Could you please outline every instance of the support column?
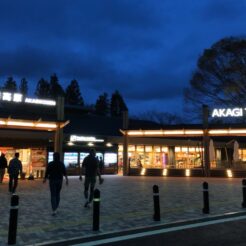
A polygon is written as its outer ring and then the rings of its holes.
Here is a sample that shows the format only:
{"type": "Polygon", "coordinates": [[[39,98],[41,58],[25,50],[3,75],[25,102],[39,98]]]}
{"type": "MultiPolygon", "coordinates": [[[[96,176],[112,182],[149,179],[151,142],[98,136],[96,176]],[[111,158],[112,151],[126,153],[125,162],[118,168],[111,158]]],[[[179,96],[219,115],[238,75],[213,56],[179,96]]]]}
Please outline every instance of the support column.
{"type": "Polygon", "coordinates": [[[172,168],[176,168],[175,159],[175,147],[173,146],[168,146],[168,165],[172,167],[172,168]]]}
{"type": "Polygon", "coordinates": [[[209,148],[209,144],[210,138],[208,134],[208,118],[209,112],[208,107],[207,105],[203,105],[203,126],[204,134],[203,138],[204,156],[204,164],[203,169],[204,167],[204,173],[206,177],[209,177],[210,175],[210,165],[209,148]]]}
{"type": "MultiPolygon", "coordinates": [[[[55,140],[54,147],[54,151],[59,153],[60,155],[61,160],[63,160],[63,128],[60,127],[60,123],[58,123],[58,125],[57,129],[55,133],[55,140]]],[[[58,97],[57,100],[57,121],[59,122],[64,121],[64,97],[58,97]]]]}
{"type": "Polygon", "coordinates": [[[123,129],[125,133],[123,137],[123,175],[126,176],[130,174],[130,169],[128,157],[128,136],[127,132],[129,123],[128,115],[128,111],[124,111],[123,114],[123,129]]]}

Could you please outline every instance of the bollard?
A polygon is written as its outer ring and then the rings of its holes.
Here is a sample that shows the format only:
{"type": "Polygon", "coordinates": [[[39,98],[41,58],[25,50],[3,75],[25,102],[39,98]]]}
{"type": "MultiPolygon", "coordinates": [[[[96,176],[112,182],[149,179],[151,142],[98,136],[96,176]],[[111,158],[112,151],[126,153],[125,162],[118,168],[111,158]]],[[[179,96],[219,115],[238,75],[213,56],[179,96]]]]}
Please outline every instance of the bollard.
{"type": "Polygon", "coordinates": [[[153,217],[154,221],[160,221],[160,210],[159,195],[159,189],[157,185],[154,185],[153,188],[153,193],[154,209],[154,213],[153,217]]]}
{"type": "Polygon", "coordinates": [[[242,208],[246,208],[246,179],[243,179],[242,181],[242,185],[243,197],[242,208]]]}
{"type": "Polygon", "coordinates": [[[93,231],[97,231],[99,230],[100,214],[100,191],[97,189],[96,188],[94,192],[93,205],[93,231]]]}
{"type": "Polygon", "coordinates": [[[8,245],[11,245],[16,244],[17,225],[18,213],[19,196],[14,194],[13,194],[11,198],[10,216],[9,223],[8,240],[8,245]]]}
{"type": "Polygon", "coordinates": [[[209,212],[210,209],[209,208],[209,195],[208,188],[208,184],[207,182],[203,182],[203,200],[204,204],[203,213],[205,214],[209,214],[210,210],[209,212]]]}

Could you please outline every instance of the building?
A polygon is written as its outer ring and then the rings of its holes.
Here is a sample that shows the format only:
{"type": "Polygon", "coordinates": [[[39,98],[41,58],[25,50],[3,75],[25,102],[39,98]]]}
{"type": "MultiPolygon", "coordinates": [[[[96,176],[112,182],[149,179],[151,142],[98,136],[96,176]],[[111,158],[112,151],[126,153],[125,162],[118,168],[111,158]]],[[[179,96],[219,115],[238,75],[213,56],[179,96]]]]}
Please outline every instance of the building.
{"type": "Polygon", "coordinates": [[[210,125],[206,124],[196,125],[174,125],[164,126],[153,122],[140,120],[129,120],[126,113],[123,118],[98,116],[90,114],[80,107],[64,105],[62,97],[56,101],[30,98],[17,93],[0,92],[0,152],[4,152],[8,160],[12,158],[15,152],[20,152],[20,158],[23,164],[23,169],[27,176],[32,173],[37,177],[42,177],[47,163],[51,160],[53,151],[64,153],[63,158],[69,174],[76,175],[80,173],[82,161],[92,147],[96,149],[98,158],[102,158],[105,165],[104,173],[113,174],[137,175],[192,176],[244,176],[246,172],[246,128],[242,125],[210,125]]]}

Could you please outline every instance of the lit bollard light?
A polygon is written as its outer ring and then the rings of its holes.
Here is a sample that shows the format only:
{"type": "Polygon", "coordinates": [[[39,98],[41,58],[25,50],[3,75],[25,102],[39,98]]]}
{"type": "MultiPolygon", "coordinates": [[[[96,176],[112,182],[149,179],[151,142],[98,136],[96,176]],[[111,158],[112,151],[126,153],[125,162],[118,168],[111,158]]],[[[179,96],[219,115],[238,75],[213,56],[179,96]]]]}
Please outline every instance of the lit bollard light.
{"type": "Polygon", "coordinates": [[[100,223],[100,191],[97,189],[96,188],[94,192],[93,205],[93,231],[98,231],[100,226],[99,227],[100,223]]]}
{"type": "Polygon", "coordinates": [[[159,194],[159,189],[157,185],[154,185],[153,188],[153,193],[154,209],[154,213],[153,217],[154,221],[158,221],[162,220],[160,218],[160,209],[159,194]]]}
{"type": "Polygon", "coordinates": [[[11,245],[16,244],[17,225],[18,215],[18,214],[19,196],[14,194],[13,194],[11,198],[10,216],[9,223],[8,240],[8,245],[11,245]]]}
{"type": "Polygon", "coordinates": [[[203,213],[205,214],[209,214],[210,211],[209,206],[209,197],[208,184],[209,183],[205,182],[203,184],[203,204],[204,202],[203,213]]]}
{"type": "Polygon", "coordinates": [[[243,179],[242,182],[242,187],[243,197],[242,208],[246,208],[246,179],[243,179]]]}

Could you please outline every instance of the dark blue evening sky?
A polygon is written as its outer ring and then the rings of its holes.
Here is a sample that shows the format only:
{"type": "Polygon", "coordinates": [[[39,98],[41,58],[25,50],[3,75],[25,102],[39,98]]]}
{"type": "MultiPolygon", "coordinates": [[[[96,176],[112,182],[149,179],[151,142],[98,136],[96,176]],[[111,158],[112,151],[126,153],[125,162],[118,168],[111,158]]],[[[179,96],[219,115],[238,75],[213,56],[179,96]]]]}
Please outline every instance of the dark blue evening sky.
{"type": "Polygon", "coordinates": [[[12,75],[18,81],[22,77],[26,77],[28,81],[32,91],[41,77],[48,79],[52,73],[56,73],[64,87],[73,79],[77,79],[80,85],[82,95],[87,103],[94,103],[99,94],[106,92],[110,94],[117,89],[121,92],[129,108],[130,114],[135,114],[150,110],[182,113],[183,88],[187,86],[192,74],[196,67],[196,62],[203,50],[222,38],[230,36],[245,36],[246,24],[246,0],[84,0],[44,0],[40,1],[30,0],[18,1],[0,0],[0,75],[2,84],[7,77],[12,75]]]}

